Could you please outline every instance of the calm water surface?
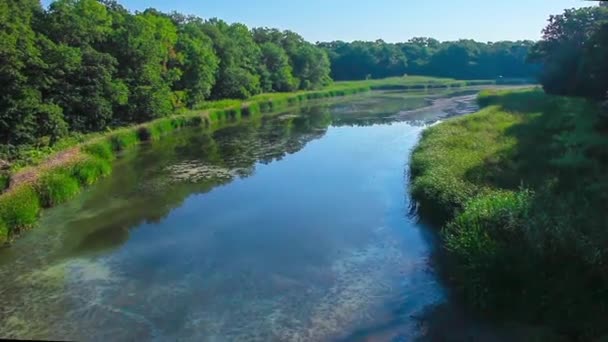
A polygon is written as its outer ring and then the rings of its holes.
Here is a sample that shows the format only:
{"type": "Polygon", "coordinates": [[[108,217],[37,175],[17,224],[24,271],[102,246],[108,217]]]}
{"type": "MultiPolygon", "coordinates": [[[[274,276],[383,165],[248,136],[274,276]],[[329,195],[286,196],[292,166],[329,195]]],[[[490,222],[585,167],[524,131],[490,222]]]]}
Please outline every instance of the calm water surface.
{"type": "Polygon", "coordinates": [[[88,340],[317,341],[364,338],[366,329],[398,320],[400,326],[378,340],[411,340],[421,332],[414,317],[430,305],[445,302],[446,294],[430,264],[434,244],[432,231],[408,215],[409,205],[407,174],[409,154],[426,124],[436,118],[437,111],[418,112],[408,121],[394,121],[390,116],[428,104],[428,94],[383,92],[320,104],[270,117],[248,119],[245,123],[211,132],[191,128],[125,154],[116,163],[113,175],[84,192],[76,200],[45,212],[40,227],[27,233],[10,248],[0,251],[0,337],[88,340]]]}

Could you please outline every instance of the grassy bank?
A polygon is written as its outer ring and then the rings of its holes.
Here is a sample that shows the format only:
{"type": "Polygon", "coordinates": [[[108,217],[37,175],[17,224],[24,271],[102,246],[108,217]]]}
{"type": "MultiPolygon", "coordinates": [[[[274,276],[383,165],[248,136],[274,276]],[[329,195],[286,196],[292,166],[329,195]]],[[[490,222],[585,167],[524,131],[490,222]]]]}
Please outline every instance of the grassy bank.
{"type": "Polygon", "coordinates": [[[606,266],[608,259],[608,125],[598,105],[582,99],[550,96],[537,89],[514,91],[484,91],[478,97],[483,109],[477,113],[447,121],[426,130],[412,156],[412,195],[419,201],[421,214],[441,223],[445,245],[447,269],[461,293],[468,302],[487,313],[521,319],[529,323],[546,324],[569,336],[583,340],[608,334],[608,270],[606,266]]]}

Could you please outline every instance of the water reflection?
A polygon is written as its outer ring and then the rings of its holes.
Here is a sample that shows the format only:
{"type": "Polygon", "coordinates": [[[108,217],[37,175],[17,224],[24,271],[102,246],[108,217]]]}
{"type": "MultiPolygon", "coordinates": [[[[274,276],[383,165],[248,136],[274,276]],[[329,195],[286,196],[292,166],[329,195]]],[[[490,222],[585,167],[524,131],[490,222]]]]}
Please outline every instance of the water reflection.
{"type": "Polygon", "coordinates": [[[39,228],[30,232],[9,249],[0,252],[0,337],[91,340],[275,340],[306,341],[358,336],[359,328],[400,320],[404,336],[414,336],[418,329],[408,317],[445,296],[428,262],[433,246],[426,229],[404,214],[409,202],[403,171],[407,163],[407,157],[422,128],[396,120],[395,114],[425,106],[433,99],[428,93],[381,92],[310,106],[279,115],[256,118],[215,131],[189,129],[124,154],[115,165],[113,176],[92,187],[74,201],[47,211],[39,228]]]}

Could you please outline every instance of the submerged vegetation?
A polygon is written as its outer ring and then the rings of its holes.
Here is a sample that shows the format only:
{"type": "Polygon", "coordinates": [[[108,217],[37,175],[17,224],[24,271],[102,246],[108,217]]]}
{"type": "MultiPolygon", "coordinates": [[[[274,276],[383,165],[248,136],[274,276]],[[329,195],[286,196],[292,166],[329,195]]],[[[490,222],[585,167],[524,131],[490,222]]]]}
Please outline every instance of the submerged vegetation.
{"type": "Polygon", "coordinates": [[[451,271],[458,286],[469,302],[484,310],[498,314],[516,315],[530,322],[547,323],[565,333],[588,338],[607,333],[605,323],[608,316],[608,276],[604,266],[608,260],[605,247],[608,238],[606,209],[608,205],[608,138],[603,131],[604,124],[598,104],[584,99],[547,95],[539,88],[519,91],[483,91],[478,100],[485,107],[480,112],[445,122],[426,130],[412,157],[413,195],[420,203],[422,213],[448,223],[443,231],[451,271]]]}

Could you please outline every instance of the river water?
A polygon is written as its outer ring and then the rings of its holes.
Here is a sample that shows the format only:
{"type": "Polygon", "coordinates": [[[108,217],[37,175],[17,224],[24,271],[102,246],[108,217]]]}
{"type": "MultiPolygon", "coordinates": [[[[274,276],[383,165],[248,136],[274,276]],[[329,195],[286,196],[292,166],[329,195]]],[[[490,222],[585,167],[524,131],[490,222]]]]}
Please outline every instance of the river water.
{"type": "Polygon", "coordinates": [[[410,153],[424,128],[443,115],[475,110],[472,92],[442,93],[378,92],[311,105],[277,115],[246,119],[241,123],[211,132],[200,129],[188,129],[123,154],[115,164],[113,175],[82,193],[76,200],[44,212],[40,226],[24,235],[9,248],[0,251],[0,336],[18,338],[91,340],[304,341],[351,340],[410,341],[425,334],[417,317],[430,307],[447,302],[446,292],[432,265],[435,231],[421,224],[410,212],[407,172],[410,153]],[[458,101],[444,112],[435,105],[420,111],[434,99],[457,96],[458,101]]]}

